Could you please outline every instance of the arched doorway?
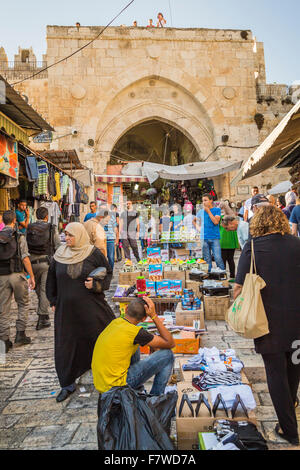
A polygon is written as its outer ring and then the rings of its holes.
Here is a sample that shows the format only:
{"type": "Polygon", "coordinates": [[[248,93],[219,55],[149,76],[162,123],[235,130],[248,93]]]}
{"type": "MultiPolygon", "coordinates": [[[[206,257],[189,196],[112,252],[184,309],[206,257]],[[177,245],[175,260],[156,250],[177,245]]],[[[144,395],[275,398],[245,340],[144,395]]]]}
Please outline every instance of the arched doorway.
{"type": "Polygon", "coordinates": [[[173,124],[167,122],[157,118],[153,118],[133,126],[122,135],[113,147],[110,157],[110,164],[123,160],[134,161],[138,160],[175,166],[187,163],[199,161],[200,157],[199,152],[189,137],[173,124]]]}

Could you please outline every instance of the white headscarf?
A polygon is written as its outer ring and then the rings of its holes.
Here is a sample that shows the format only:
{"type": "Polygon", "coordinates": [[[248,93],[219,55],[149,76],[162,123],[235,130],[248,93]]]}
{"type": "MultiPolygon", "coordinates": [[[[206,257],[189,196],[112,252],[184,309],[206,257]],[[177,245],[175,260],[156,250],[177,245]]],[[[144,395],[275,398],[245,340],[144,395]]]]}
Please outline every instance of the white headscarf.
{"type": "Polygon", "coordinates": [[[82,223],[74,222],[67,225],[65,231],[69,233],[75,237],[75,245],[72,247],[67,246],[66,244],[59,247],[54,256],[55,260],[63,264],[74,264],[79,263],[86,259],[91,253],[94,247],[90,244],[90,240],[88,234],[82,223]]]}

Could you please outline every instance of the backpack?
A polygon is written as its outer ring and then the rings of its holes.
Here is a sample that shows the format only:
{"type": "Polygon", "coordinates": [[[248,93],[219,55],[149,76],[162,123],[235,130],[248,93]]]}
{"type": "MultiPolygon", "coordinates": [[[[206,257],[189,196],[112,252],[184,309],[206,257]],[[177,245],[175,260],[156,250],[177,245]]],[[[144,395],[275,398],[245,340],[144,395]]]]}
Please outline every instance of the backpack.
{"type": "Polygon", "coordinates": [[[23,266],[20,253],[20,244],[19,242],[21,234],[19,234],[15,231],[0,231],[0,275],[6,275],[11,274],[15,272],[23,272],[23,266]]]}
{"type": "Polygon", "coordinates": [[[52,256],[54,251],[53,242],[53,226],[50,224],[35,222],[37,223],[29,224],[27,231],[27,237],[26,235],[28,247],[30,254],[39,255],[43,255],[52,256]]]}

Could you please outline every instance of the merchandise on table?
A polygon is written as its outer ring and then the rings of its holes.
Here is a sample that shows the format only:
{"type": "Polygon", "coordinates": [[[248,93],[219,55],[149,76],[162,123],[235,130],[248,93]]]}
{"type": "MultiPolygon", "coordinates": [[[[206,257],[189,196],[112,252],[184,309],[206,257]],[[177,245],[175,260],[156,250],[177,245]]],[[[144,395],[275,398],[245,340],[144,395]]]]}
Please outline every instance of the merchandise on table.
{"type": "Polygon", "coordinates": [[[156,264],[152,265],[149,265],[149,280],[152,281],[162,281],[163,277],[163,265],[161,264],[156,264]]]}
{"type": "Polygon", "coordinates": [[[200,391],[206,391],[219,386],[226,385],[226,386],[241,385],[242,383],[242,378],[240,373],[230,372],[229,371],[223,372],[205,372],[201,375],[192,379],[192,383],[195,388],[200,391]]]}
{"type": "Polygon", "coordinates": [[[214,425],[214,432],[220,440],[231,432],[236,434],[240,443],[245,447],[241,450],[268,450],[266,442],[262,435],[254,424],[248,421],[217,420],[214,425]]]}
{"type": "Polygon", "coordinates": [[[181,306],[182,306],[182,310],[191,311],[200,310],[201,308],[201,299],[198,299],[200,298],[194,296],[194,294],[193,290],[184,289],[183,294],[181,306]]]}
{"type": "Polygon", "coordinates": [[[193,371],[216,372],[220,371],[223,372],[228,371],[237,373],[241,372],[245,365],[237,358],[234,349],[229,349],[221,351],[214,347],[212,348],[200,348],[198,355],[194,356],[188,360],[186,364],[182,366],[184,371],[193,371]]]}
{"type": "Polygon", "coordinates": [[[211,401],[214,403],[219,393],[221,394],[226,405],[227,409],[232,409],[237,395],[239,395],[245,406],[248,410],[254,410],[257,406],[252,392],[251,387],[245,384],[234,386],[227,387],[229,386],[222,386],[214,388],[209,391],[211,401]]]}

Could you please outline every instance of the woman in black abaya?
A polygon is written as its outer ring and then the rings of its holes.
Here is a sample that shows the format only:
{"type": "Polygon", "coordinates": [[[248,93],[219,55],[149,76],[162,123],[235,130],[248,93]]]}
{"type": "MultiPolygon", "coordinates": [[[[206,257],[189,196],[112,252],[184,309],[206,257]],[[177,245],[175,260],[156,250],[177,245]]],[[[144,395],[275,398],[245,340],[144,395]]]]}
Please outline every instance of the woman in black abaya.
{"type": "Polygon", "coordinates": [[[94,346],[99,335],[115,317],[105,298],[104,291],[109,289],[112,276],[112,270],[106,258],[99,250],[90,244],[88,234],[81,223],[69,223],[66,228],[66,245],[61,246],[56,252],[49,269],[46,287],[46,292],[51,306],[55,312],[55,365],[60,384],[62,389],[56,398],[57,402],[63,401],[76,390],[75,380],[91,368],[91,363],[94,346]],[[101,281],[92,280],[89,275],[93,270],[100,267],[105,267],[107,271],[106,277],[101,281]]]}

